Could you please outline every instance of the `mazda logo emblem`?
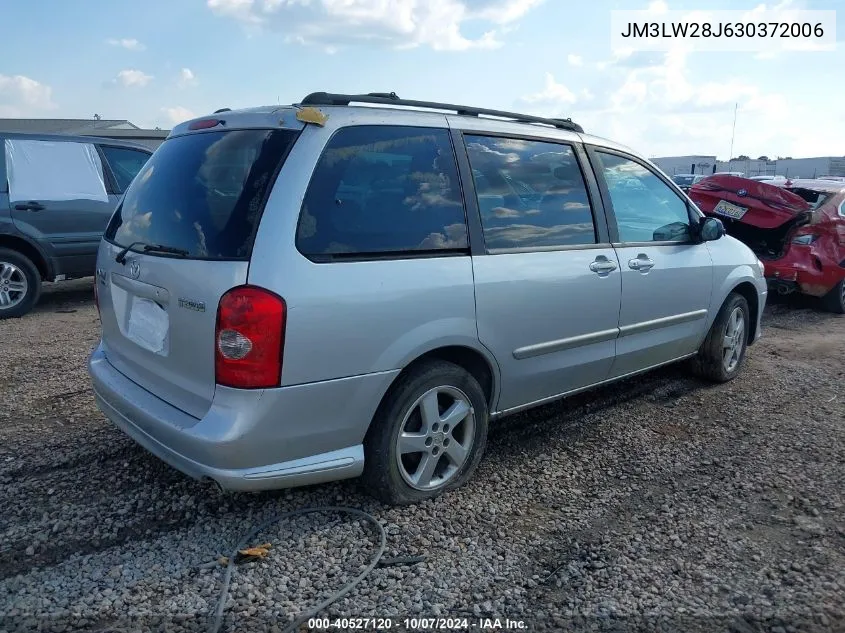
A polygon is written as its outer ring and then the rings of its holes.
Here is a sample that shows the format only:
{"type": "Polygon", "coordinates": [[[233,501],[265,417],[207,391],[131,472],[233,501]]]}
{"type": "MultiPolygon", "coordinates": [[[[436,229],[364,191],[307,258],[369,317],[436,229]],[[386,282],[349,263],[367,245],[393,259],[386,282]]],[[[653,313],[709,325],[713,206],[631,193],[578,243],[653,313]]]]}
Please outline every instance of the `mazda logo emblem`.
{"type": "Polygon", "coordinates": [[[138,261],[134,260],[129,263],[129,272],[132,278],[138,279],[140,275],[140,265],[138,261]]]}
{"type": "Polygon", "coordinates": [[[743,197],[747,195],[747,190],[745,189],[740,189],[737,191],[737,195],[743,197]]]}

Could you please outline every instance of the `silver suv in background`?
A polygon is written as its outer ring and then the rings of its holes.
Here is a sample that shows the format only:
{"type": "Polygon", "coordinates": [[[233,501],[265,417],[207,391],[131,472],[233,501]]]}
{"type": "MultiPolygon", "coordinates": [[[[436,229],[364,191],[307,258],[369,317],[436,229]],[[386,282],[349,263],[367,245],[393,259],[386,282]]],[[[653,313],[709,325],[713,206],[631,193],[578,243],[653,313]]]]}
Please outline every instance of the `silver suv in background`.
{"type": "Polygon", "coordinates": [[[258,490],[362,476],[371,492],[389,503],[414,503],[465,483],[481,460],[490,420],[684,358],[701,376],[723,383],[739,373],[747,349],[758,337],[767,292],[761,263],[746,246],[725,235],[720,220],[704,218],[675,185],[648,161],[624,146],[586,134],[570,120],[548,119],[447,104],[400,100],[392,94],[342,95],[315,93],[294,106],[218,112],[177,126],[134,181],[108,227],[99,252],[96,285],[103,339],[88,361],[97,403],[112,421],[153,453],[192,477],[213,479],[228,490],[258,490]]]}
{"type": "Polygon", "coordinates": [[[99,242],[121,196],[152,153],[148,148],[128,142],[94,137],[0,132],[0,319],[25,315],[38,302],[42,281],[58,281],[94,275],[99,242]]]}

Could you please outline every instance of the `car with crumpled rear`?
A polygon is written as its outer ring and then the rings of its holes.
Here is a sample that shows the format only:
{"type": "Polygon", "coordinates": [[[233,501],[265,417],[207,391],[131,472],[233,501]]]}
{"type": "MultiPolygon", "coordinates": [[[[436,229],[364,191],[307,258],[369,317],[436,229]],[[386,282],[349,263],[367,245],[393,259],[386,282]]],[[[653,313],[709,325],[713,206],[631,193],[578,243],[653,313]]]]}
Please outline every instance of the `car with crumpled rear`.
{"type": "Polygon", "coordinates": [[[762,182],[733,176],[715,175],[692,187],[688,195],[704,213],[722,219],[729,234],[748,244],[765,264],[767,280],[772,288],[781,295],[797,292],[820,297],[825,308],[836,313],[845,313],[845,182],[817,179],[762,182]]]}

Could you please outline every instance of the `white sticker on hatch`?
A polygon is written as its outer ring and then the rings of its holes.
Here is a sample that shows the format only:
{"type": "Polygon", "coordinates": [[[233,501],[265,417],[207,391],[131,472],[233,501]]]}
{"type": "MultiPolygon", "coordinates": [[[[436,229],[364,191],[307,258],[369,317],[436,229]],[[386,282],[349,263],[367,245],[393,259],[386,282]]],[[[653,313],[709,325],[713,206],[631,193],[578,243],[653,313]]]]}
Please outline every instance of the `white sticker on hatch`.
{"type": "Polygon", "coordinates": [[[127,331],[127,337],[138,345],[154,353],[160,354],[164,351],[169,327],[169,314],[155,302],[146,298],[133,297],[127,331]]]}

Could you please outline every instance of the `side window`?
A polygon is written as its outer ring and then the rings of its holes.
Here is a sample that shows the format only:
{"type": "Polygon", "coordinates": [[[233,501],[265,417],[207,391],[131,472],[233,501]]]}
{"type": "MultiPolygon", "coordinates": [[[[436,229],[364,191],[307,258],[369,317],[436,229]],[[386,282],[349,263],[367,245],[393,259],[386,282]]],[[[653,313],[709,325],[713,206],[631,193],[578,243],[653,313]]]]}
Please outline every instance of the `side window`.
{"type": "Polygon", "coordinates": [[[617,155],[600,152],[596,152],[608,188],[621,242],[676,241],[686,241],[690,239],[690,219],[686,203],[654,173],[639,163],[617,155]]]}
{"type": "Polygon", "coordinates": [[[6,166],[10,201],[47,200],[92,200],[108,202],[101,159],[93,144],[73,141],[52,141],[21,139],[7,140],[5,144],[6,166]]]}
{"type": "Polygon", "coordinates": [[[147,161],[151,155],[144,152],[125,148],[102,145],[101,149],[110,167],[115,179],[119,193],[125,192],[131,182],[147,161]]]}
{"type": "Polygon", "coordinates": [[[594,244],[596,240],[595,226],[584,179],[572,147],[565,144],[471,135],[464,136],[473,173],[486,247],[490,250],[533,247],[549,247],[594,244]]]}
{"type": "Polygon", "coordinates": [[[296,243],[301,253],[314,259],[329,256],[357,256],[384,253],[467,249],[468,241],[464,209],[456,163],[449,133],[446,129],[382,126],[355,126],[341,129],[332,137],[317,164],[304,199],[297,230],[296,243]]]}

